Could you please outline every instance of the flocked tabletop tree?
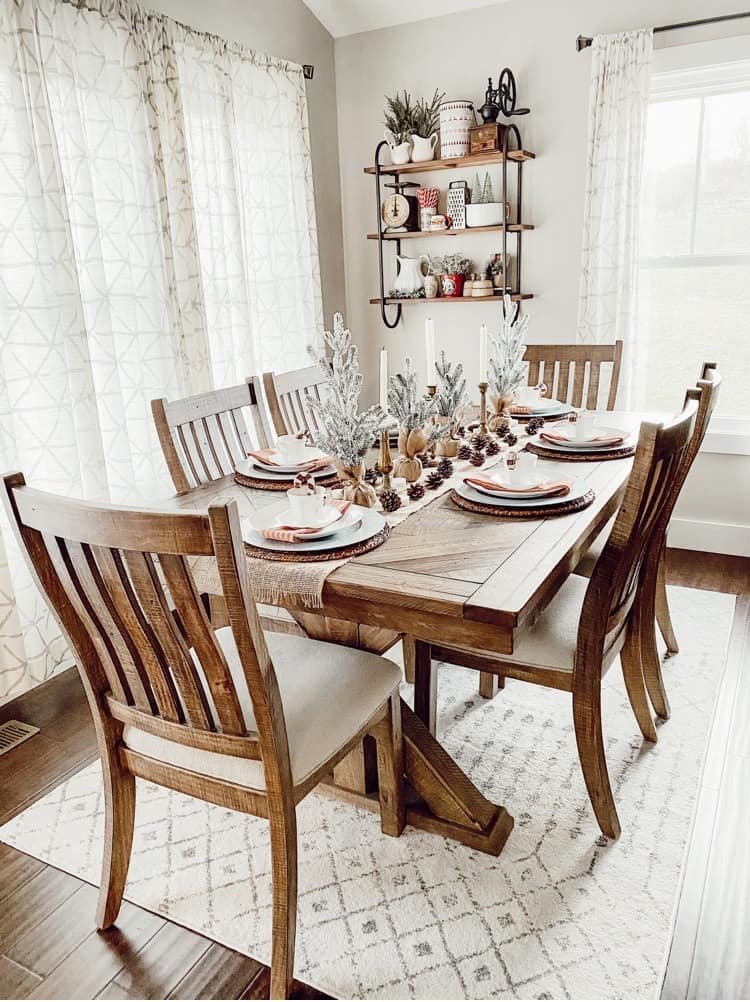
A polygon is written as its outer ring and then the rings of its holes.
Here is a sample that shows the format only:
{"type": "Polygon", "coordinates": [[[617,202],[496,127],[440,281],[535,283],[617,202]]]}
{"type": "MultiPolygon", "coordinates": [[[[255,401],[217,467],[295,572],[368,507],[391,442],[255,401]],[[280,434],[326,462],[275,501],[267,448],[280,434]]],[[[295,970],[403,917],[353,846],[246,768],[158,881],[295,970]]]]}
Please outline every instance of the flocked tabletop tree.
{"type": "Polygon", "coordinates": [[[342,313],[335,313],[333,331],[324,331],[324,341],[330,352],[330,360],[323,355],[318,361],[326,377],[326,384],[318,401],[311,397],[309,403],[317,418],[319,429],[315,436],[315,444],[334,459],[338,474],[344,485],[344,498],[367,507],[373,507],[378,502],[374,488],[364,481],[365,467],[364,458],[376,435],[385,422],[386,416],[378,404],[360,412],[359,403],[363,380],[360,370],[357,347],[351,343],[351,332],[344,327],[342,313]]]}

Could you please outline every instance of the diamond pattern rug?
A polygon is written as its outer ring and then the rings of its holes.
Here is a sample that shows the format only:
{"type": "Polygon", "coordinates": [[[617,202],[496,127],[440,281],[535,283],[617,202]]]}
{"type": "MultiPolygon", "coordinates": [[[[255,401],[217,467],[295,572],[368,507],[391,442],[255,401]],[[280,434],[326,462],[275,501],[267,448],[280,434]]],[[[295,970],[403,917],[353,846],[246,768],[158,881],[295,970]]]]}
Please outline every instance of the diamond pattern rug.
{"type": "MultiPolygon", "coordinates": [[[[381,835],[378,816],[320,795],[311,795],[298,807],[300,882],[296,977],[343,998],[547,998],[610,999],[658,997],[715,693],[723,663],[734,603],[730,596],[671,588],[671,602],[682,651],[664,666],[674,715],[660,728],[658,745],[644,748],[626,697],[618,665],[613,666],[605,681],[604,714],[609,766],[624,832],[616,843],[601,837],[588,802],[577,760],[569,696],[511,680],[493,702],[477,697],[478,674],[453,667],[442,668],[439,681],[441,740],[488,797],[507,806],[517,825],[498,859],[410,828],[398,840],[381,835]]],[[[267,823],[139,782],[135,843],[126,898],[267,963],[270,955],[270,859],[267,823]]],[[[98,763],[87,768],[0,829],[1,840],[95,884],[99,881],[103,807],[98,763]]]]}

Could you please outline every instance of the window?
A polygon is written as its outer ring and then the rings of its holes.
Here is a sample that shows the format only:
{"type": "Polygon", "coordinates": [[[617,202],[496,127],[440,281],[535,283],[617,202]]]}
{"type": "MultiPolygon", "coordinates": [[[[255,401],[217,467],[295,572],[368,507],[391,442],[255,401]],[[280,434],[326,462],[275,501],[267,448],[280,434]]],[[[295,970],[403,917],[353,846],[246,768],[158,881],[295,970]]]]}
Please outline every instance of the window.
{"type": "Polygon", "coordinates": [[[719,406],[722,414],[750,418],[750,249],[750,60],[654,74],[645,155],[641,219],[639,317],[644,335],[642,343],[647,406],[662,410],[674,409],[674,385],[692,385],[703,360],[716,360],[730,377],[724,380],[719,406]]]}

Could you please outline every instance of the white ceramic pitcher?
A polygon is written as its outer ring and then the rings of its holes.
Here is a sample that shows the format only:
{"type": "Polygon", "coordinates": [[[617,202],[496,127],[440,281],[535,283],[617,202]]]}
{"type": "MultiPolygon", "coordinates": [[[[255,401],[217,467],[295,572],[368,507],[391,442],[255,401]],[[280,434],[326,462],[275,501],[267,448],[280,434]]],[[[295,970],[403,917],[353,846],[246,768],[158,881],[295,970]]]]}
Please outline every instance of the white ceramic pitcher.
{"type": "Polygon", "coordinates": [[[416,258],[411,258],[407,256],[397,256],[398,270],[394,283],[394,291],[409,294],[414,294],[424,287],[424,280],[429,268],[429,257],[423,254],[416,258]]]}
{"type": "Polygon", "coordinates": [[[412,162],[424,162],[433,160],[438,141],[438,135],[434,131],[429,137],[423,138],[416,134],[411,134],[412,149],[411,156],[412,162]]]}

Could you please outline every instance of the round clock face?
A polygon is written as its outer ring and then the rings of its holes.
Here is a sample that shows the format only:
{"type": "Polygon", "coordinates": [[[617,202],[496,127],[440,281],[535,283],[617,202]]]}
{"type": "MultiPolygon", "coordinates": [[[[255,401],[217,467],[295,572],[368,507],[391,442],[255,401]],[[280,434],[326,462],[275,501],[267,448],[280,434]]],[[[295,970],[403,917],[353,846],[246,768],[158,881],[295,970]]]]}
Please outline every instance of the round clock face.
{"type": "Polygon", "coordinates": [[[409,217],[410,208],[409,203],[405,197],[399,193],[395,193],[386,197],[383,201],[381,207],[381,214],[383,222],[387,228],[396,228],[404,225],[409,217]]]}

